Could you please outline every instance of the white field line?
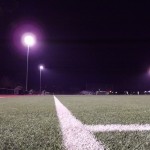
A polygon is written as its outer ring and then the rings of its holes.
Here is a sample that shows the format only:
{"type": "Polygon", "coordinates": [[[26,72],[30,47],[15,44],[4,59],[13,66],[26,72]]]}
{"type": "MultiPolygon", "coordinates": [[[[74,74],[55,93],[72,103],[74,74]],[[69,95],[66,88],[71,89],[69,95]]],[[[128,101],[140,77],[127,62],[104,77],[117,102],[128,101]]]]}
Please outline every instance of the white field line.
{"type": "Polygon", "coordinates": [[[90,131],[93,132],[117,132],[115,131],[123,132],[127,132],[142,131],[150,131],[150,124],[131,124],[127,125],[117,124],[111,124],[109,125],[85,125],[85,128],[90,131]]]}
{"type": "Polygon", "coordinates": [[[83,124],[73,116],[69,110],[54,96],[55,104],[58,118],[59,118],[60,125],[63,137],[63,139],[64,145],[67,150],[104,150],[104,146],[94,138],[94,136],[90,131],[86,130],[83,124]]]}

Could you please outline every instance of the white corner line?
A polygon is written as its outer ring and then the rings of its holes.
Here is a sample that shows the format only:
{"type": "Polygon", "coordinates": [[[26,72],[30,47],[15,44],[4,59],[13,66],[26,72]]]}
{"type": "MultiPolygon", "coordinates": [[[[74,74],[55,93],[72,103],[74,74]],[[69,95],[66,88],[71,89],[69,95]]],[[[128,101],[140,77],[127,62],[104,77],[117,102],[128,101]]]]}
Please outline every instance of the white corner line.
{"type": "Polygon", "coordinates": [[[127,125],[117,124],[111,124],[109,125],[85,125],[85,128],[90,131],[93,132],[117,132],[115,131],[123,132],[127,132],[142,131],[150,131],[150,124],[131,124],[127,125]]]}
{"type": "Polygon", "coordinates": [[[102,143],[97,141],[94,136],[90,131],[86,130],[85,126],[78,120],[74,117],[68,109],[54,96],[55,105],[57,113],[58,118],[60,123],[61,130],[62,132],[64,145],[67,150],[104,150],[104,147],[102,143]]]}

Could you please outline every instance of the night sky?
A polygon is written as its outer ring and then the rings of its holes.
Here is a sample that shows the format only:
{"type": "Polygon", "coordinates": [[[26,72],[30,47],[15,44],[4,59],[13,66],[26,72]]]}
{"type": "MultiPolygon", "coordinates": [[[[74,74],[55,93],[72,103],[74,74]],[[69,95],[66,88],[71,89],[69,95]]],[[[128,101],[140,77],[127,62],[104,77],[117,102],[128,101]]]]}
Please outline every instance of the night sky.
{"type": "MultiPolygon", "coordinates": [[[[37,39],[37,45],[30,49],[29,64],[29,89],[33,88],[37,90],[39,89],[39,73],[38,64],[45,64],[45,69],[42,73],[42,88],[49,90],[55,89],[62,90],[78,89],[83,90],[87,89],[92,90],[100,89],[105,90],[150,90],[150,75],[148,75],[148,70],[150,66],[150,2],[147,1],[139,3],[127,2],[113,2],[94,0],[96,1],[84,1],[78,0],[72,1],[68,0],[64,1],[50,0],[34,0],[30,1],[26,0],[1,0],[0,5],[0,80],[2,80],[6,77],[18,84],[25,86],[26,64],[26,58],[27,48],[21,43],[20,34],[23,32],[35,32],[37,39]]],[[[0,85],[1,89],[4,86],[0,85]]]]}

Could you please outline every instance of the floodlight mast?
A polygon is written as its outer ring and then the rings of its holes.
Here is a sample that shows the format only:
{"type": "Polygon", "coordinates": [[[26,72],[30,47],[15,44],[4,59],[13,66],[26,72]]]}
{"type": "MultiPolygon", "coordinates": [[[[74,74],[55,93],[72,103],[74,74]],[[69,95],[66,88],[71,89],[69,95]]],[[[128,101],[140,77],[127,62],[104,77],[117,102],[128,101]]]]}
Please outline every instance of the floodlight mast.
{"type": "Polygon", "coordinates": [[[41,81],[42,75],[42,71],[44,68],[41,64],[39,68],[40,70],[40,95],[41,93],[41,81]]]}
{"type": "Polygon", "coordinates": [[[28,44],[27,49],[27,64],[26,77],[26,91],[28,91],[28,66],[29,62],[28,64],[29,58],[29,49],[30,49],[28,44]]]}
{"type": "Polygon", "coordinates": [[[28,90],[28,70],[29,66],[28,68],[29,64],[29,56],[30,46],[33,46],[35,44],[35,40],[34,36],[30,33],[26,34],[23,36],[23,40],[24,44],[27,46],[27,64],[26,77],[26,93],[28,90]]]}

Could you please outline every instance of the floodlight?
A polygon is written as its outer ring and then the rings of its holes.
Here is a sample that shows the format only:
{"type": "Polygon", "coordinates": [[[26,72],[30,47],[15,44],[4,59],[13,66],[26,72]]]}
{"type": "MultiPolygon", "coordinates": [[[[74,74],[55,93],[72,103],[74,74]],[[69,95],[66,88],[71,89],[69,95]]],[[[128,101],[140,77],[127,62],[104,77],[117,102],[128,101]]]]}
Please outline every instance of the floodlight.
{"type": "Polygon", "coordinates": [[[41,70],[45,69],[44,68],[41,64],[39,68],[41,69],[39,70],[41,70]]]}
{"type": "Polygon", "coordinates": [[[36,40],[35,36],[31,33],[25,33],[22,37],[22,41],[24,44],[25,45],[29,46],[29,47],[34,45],[36,41],[36,40]]]}

